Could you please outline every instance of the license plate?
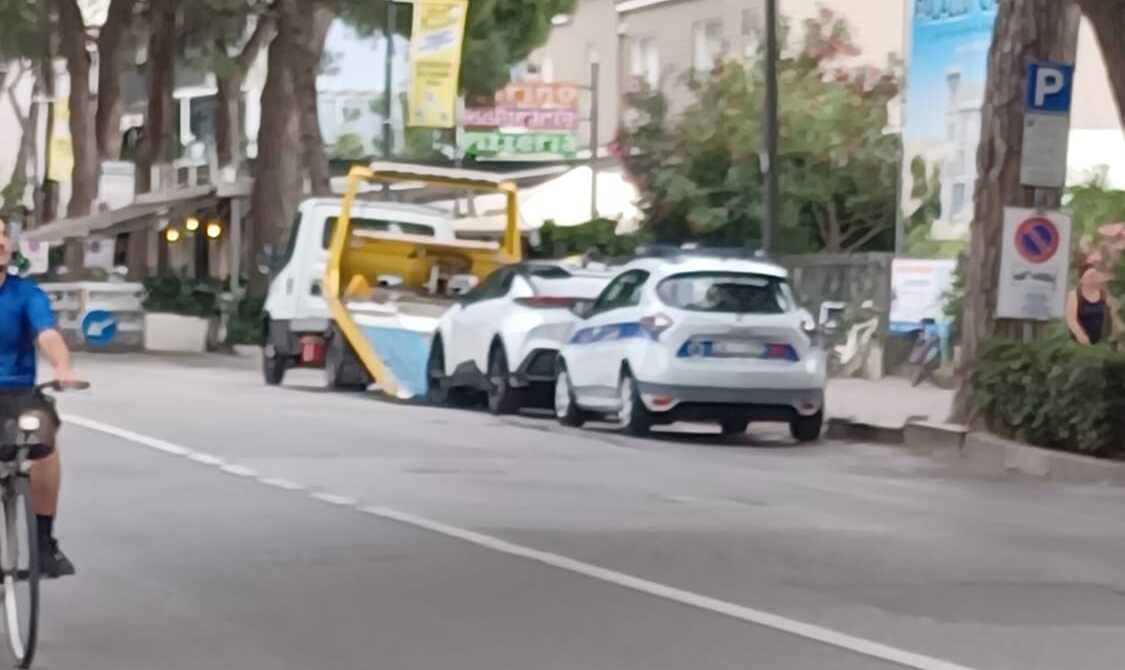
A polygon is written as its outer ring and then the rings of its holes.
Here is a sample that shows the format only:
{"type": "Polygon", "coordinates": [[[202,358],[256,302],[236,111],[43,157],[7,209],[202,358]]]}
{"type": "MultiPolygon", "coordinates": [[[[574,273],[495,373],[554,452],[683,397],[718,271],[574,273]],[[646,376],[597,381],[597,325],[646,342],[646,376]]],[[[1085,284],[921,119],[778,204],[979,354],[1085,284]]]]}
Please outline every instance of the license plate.
{"type": "Polygon", "coordinates": [[[735,356],[760,356],[764,354],[765,350],[765,345],[756,341],[729,341],[717,341],[714,346],[715,352],[720,355],[735,356]]]}

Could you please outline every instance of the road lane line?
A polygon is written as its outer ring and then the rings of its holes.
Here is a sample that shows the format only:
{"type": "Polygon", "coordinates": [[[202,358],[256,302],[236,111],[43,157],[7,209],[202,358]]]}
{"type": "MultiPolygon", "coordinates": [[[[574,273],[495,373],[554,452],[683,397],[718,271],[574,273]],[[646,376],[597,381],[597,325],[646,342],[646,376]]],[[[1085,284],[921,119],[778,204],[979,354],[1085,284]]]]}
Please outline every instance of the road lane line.
{"type": "MultiPolygon", "coordinates": [[[[309,498],[334,505],[357,510],[367,515],[438,534],[496,552],[529,560],[609,584],[778,631],[865,656],[920,670],[973,670],[968,667],[797,620],[670,586],[574,559],[510,542],[497,537],[450,525],[421,516],[382,506],[363,506],[352,498],[324,492],[308,493],[309,498]]],[[[214,466],[220,470],[237,466],[229,466],[220,458],[115,426],[73,415],[63,415],[64,421],[166,453],[185,457],[196,462],[214,466]]],[[[306,487],[283,479],[258,477],[255,482],[295,492],[304,492],[306,487]]]]}
{"type": "Polygon", "coordinates": [[[220,470],[225,473],[240,477],[257,478],[257,472],[249,468],[243,466],[231,464],[225,464],[219,467],[220,470]]]}

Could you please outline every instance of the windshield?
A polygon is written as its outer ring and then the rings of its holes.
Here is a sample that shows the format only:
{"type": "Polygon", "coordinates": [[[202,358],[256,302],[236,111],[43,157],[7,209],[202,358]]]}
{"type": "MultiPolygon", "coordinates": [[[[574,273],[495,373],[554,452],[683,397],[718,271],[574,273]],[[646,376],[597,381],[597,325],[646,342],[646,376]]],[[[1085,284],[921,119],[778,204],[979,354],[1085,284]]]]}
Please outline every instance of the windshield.
{"type": "MultiPolygon", "coordinates": [[[[353,233],[359,231],[412,235],[430,237],[436,235],[433,227],[425,224],[411,223],[380,219],[351,217],[351,228],[353,233]]],[[[338,218],[330,216],[324,230],[323,245],[325,249],[329,248],[338,218]]]]}
{"type": "Polygon", "coordinates": [[[793,306],[784,279],[763,275],[744,273],[701,272],[673,276],[662,281],[656,290],[660,300],[669,306],[690,311],[721,313],[778,314],[788,312],[793,306]]]}

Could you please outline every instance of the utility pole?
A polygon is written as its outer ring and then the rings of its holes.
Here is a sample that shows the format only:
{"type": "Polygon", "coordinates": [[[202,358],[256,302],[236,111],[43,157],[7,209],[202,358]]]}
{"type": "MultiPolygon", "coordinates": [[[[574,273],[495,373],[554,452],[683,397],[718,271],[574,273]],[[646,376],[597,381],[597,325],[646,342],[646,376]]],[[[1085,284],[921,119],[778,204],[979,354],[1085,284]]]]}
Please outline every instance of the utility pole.
{"type": "Polygon", "coordinates": [[[390,159],[393,154],[393,106],[394,90],[393,77],[394,41],[396,21],[396,0],[387,0],[385,36],[386,41],[385,52],[385,98],[383,132],[383,154],[385,159],[390,159]]]}
{"type": "Polygon", "coordinates": [[[600,109],[599,96],[600,63],[597,53],[592,51],[591,60],[591,80],[590,84],[591,96],[590,127],[590,148],[591,154],[590,158],[591,178],[591,220],[599,218],[598,202],[598,167],[597,163],[599,142],[599,115],[600,109]]]}
{"type": "Polygon", "coordinates": [[[762,227],[762,250],[767,253],[772,253],[777,232],[779,207],[778,148],[778,90],[777,69],[778,47],[777,20],[777,0],[766,0],[766,52],[765,64],[766,94],[764,127],[765,167],[765,216],[762,227]]]}

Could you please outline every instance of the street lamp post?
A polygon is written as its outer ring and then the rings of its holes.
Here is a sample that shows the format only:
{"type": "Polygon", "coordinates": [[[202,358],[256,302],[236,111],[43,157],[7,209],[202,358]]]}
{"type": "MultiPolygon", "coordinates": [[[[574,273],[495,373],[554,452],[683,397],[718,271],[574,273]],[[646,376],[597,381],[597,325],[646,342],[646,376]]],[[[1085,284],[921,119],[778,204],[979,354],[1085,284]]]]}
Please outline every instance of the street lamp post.
{"type": "Polygon", "coordinates": [[[766,48],[765,69],[766,91],[764,128],[765,215],[762,227],[762,250],[767,253],[772,252],[776,241],[779,213],[778,144],[778,90],[777,69],[778,47],[777,20],[777,0],[766,0],[766,48]]]}
{"type": "Polygon", "coordinates": [[[396,24],[396,0],[387,0],[385,36],[386,41],[385,62],[384,72],[385,76],[385,97],[383,131],[383,150],[384,158],[389,159],[393,156],[393,79],[394,39],[396,24]]]}

